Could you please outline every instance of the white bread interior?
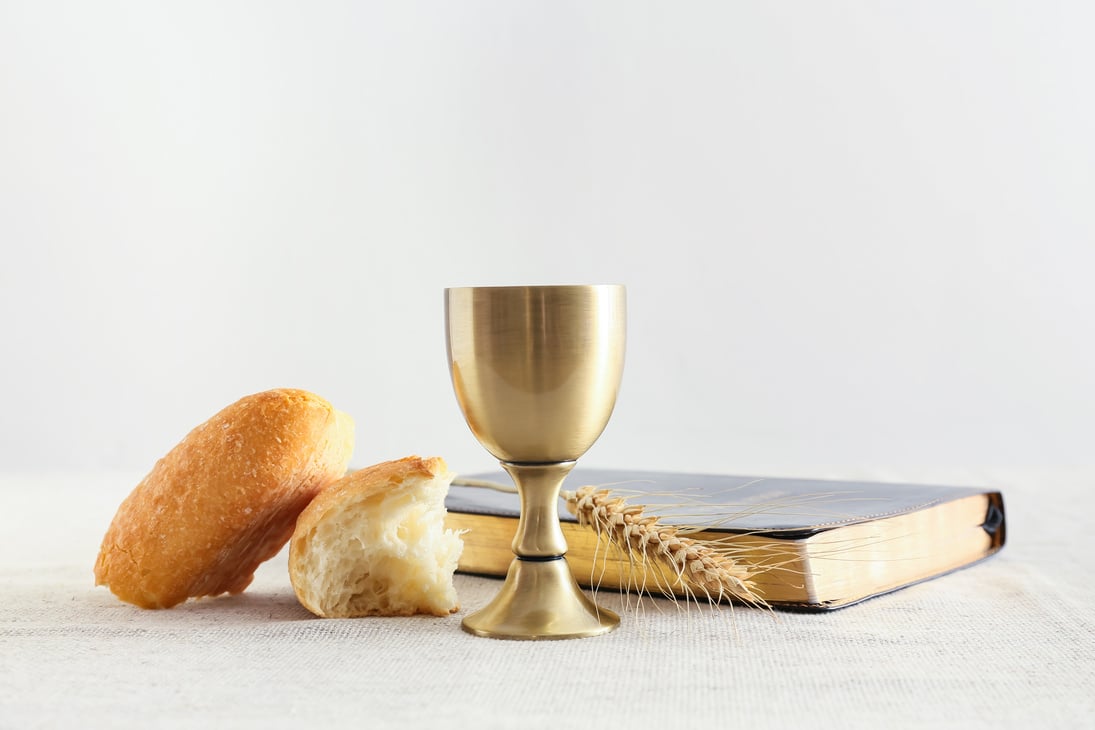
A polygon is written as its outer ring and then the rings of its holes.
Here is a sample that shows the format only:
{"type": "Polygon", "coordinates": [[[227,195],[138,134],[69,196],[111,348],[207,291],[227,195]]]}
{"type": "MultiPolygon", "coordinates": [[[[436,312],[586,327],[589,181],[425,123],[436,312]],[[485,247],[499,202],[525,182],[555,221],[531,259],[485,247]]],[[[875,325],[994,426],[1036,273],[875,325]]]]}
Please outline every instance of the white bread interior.
{"type": "Polygon", "coordinates": [[[340,618],[423,614],[446,615],[459,609],[453,578],[464,544],[457,533],[443,528],[445,513],[444,500],[454,475],[448,471],[443,460],[410,457],[351,473],[318,496],[299,518],[291,544],[289,569],[292,584],[301,604],[320,617],[340,618]]]}

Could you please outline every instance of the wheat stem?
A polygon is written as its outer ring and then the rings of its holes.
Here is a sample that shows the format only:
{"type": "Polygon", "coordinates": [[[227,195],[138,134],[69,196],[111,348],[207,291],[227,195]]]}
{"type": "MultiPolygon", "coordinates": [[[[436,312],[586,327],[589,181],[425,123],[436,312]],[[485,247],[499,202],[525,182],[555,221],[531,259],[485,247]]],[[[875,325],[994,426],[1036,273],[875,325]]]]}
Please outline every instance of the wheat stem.
{"type": "Polygon", "coordinates": [[[664,593],[671,595],[680,591],[691,597],[702,596],[713,602],[733,598],[755,606],[767,606],[752,580],[754,574],[722,550],[681,535],[676,527],[660,524],[659,517],[645,514],[645,506],[628,503],[626,498],[614,494],[609,490],[586,485],[573,492],[565,491],[561,493],[567,508],[577,518],[580,525],[589,527],[621,552],[635,571],[642,575],[643,585],[637,586],[641,591],[645,590],[645,580],[652,578],[664,593]]]}

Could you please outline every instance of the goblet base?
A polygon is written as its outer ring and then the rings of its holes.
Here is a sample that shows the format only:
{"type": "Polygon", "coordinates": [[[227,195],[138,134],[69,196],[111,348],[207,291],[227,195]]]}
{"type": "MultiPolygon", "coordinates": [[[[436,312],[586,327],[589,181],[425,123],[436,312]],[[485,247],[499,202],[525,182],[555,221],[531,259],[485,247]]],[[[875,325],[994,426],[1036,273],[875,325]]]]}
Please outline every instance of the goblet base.
{"type": "Polygon", "coordinates": [[[484,608],[464,618],[462,626],[465,631],[483,637],[516,640],[548,640],[592,637],[612,631],[619,625],[619,617],[613,612],[598,606],[588,599],[575,581],[564,557],[546,560],[525,560],[517,558],[512,561],[502,588],[494,599],[484,608]]]}

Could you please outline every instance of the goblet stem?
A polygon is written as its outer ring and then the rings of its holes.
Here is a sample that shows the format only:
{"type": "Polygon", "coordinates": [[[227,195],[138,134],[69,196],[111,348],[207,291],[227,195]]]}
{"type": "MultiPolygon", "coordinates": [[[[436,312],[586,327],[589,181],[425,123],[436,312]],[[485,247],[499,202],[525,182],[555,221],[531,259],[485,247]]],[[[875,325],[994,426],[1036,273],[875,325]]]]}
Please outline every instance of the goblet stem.
{"type": "Polygon", "coordinates": [[[480,636],[511,639],[562,639],[595,636],[612,630],[619,625],[618,615],[596,605],[586,597],[577,584],[564,557],[567,547],[558,519],[558,497],[563,481],[574,465],[574,461],[543,464],[523,464],[502,461],[502,465],[515,481],[521,500],[521,515],[512,547],[515,554],[501,591],[485,608],[466,617],[462,623],[463,629],[480,636]]]}
{"type": "Polygon", "coordinates": [[[562,557],[568,548],[559,523],[558,499],[562,484],[576,462],[572,461],[550,464],[520,464],[502,461],[501,465],[511,476],[517,488],[521,503],[520,519],[512,545],[512,550],[518,558],[545,559],[562,557]]]}

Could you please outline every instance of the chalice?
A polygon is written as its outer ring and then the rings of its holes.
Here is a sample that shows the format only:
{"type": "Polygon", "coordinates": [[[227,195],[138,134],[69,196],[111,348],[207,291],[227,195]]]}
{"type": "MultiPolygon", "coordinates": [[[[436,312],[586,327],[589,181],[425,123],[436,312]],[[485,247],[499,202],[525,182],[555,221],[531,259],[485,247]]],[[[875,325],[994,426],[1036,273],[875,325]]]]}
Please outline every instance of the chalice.
{"type": "Polygon", "coordinates": [[[445,291],[448,358],[456,397],[472,433],[512,477],[520,496],[521,512],[512,548],[515,555],[500,592],[486,607],[464,618],[463,629],[479,636],[512,639],[561,639],[593,636],[611,631],[619,624],[619,616],[594,604],[576,584],[565,558],[567,546],[558,521],[558,497],[565,477],[603,431],[614,407],[624,362],[626,319],[626,289],[619,285],[449,288],[445,291]]]}

